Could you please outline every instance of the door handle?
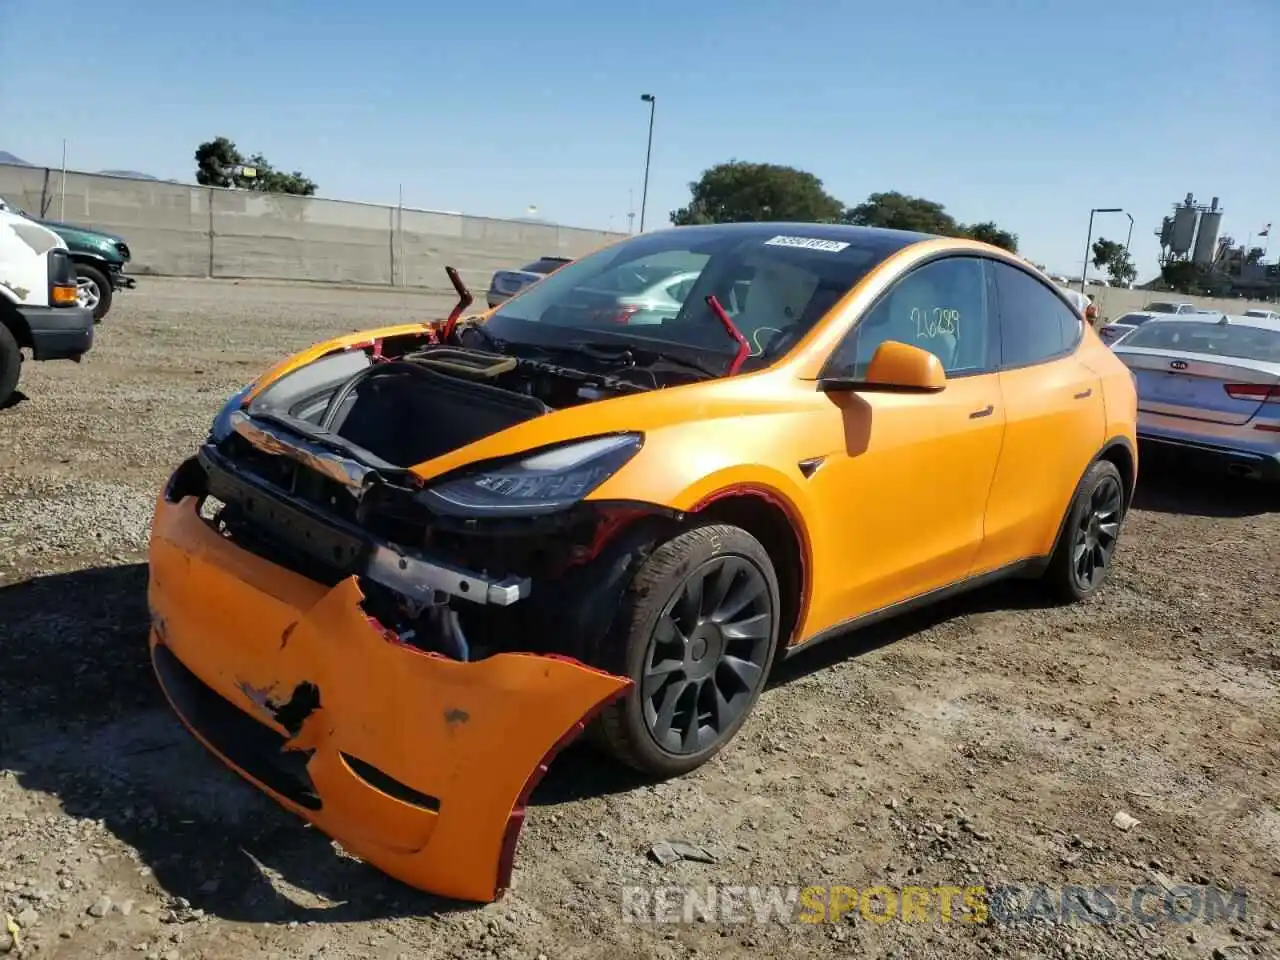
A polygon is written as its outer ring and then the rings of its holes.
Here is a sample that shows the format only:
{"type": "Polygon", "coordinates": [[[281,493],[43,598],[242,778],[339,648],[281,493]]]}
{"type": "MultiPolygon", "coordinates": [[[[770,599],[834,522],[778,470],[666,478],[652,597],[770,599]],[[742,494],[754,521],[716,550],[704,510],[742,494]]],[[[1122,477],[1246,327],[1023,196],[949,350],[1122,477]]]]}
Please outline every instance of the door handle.
{"type": "Polygon", "coordinates": [[[970,419],[979,419],[991,415],[994,411],[994,406],[990,404],[984,408],[970,413],[969,416],[970,419]]]}
{"type": "Polygon", "coordinates": [[[1079,400],[1087,398],[1091,396],[1092,392],[1092,387],[1081,392],[1074,394],[1073,399],[1079,400]]]}

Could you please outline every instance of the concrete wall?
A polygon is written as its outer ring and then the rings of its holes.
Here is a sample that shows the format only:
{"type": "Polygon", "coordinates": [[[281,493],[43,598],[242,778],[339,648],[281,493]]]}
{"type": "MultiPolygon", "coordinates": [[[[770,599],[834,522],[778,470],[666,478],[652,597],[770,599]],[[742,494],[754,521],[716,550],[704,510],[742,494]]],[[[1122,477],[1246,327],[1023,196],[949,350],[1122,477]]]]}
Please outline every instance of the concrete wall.
{"type": "Polygon", "coordinates": [[[515,267],[544,255],[578,257],[620,236],[607,232],[407,209],[351,202],[258,193],[68,172],[63,200],[61,171],[0,164],[0,197],[34,216],[79,224],[120,234],[131,245],[134,273],[184,277],[251,278],[356,283],[450,289],[443,267],[455,266],[477,295],[486,288],[494,270],[515,267]]]}
{"type": "MultiPolygon", "coordinates": [[[[1102,318],[1115,319],[1127,312],[1139,310],[1147,303],[1154,300],[1188,302],[1204,308],[1218,310],[1228,313],[1240,313],[1252,307],[1276,309],[1275,305],[1243,299],[1228,299],[1199,297],[1134,289],[1129,289],[1088,285],[1085,291],[1093,296],[1102,318]]],[[[1078,282],[1071,289],[1079,290],[1078,282]]]]}

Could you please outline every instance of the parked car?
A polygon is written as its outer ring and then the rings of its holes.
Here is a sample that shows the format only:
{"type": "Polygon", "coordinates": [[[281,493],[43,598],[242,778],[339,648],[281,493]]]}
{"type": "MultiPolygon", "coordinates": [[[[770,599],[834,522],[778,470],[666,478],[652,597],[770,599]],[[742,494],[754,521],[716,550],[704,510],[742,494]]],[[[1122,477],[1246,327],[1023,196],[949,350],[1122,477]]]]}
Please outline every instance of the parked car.
{"type": "Polygon", "coordinates": [[[1264,319],[1280,321],[1280,312],[1261,309],[1248,309],[1243,312],[1243,317],[1258,319],[1264,319]]]}
{"type": "Polygon", "coordinates": [[[1200,312],[1200,308],[1193,304],[1188,302],[1160,301],[1151,301],[1144,306],[1141,312],[1167,314],[1192,314],[1200,312]]]}
{"type": "Polygon", "coordinates": [[[91,312],[78,304],[74,267],[65,243],[54,232],[10,211],[0,211],[0,406],[5,405],[16,391],[25,349],[34,361],[65,359],[78,360],[92,347],[94,324],[91,312]]]}
{"type": "Polygon", "coordinates": [[[696,769],[735,737],[778,660],[850,629],[1002,577],[1027,576],[1066,602],[1093,596],[1109,571],[1136,479],[1136,399],[1131,375],[1046,276],[1006,251],[968,240],[845,225],[736,223],[675,228],[632,236],[563,267],[494,310],[461,321],[466,292],[447,321],[388,327],[323,342],[278,365],[228,399],[195,455],[177,468],[156,501],[149,559],[152,660],[161,686],[182,720],[227,764],[366,861],[407,883],[458,899],[493,900],[506,885],[526,797],[556,751],[586,727],[615,758],[657,778],[696,769]],[[621,273],[697,273],[676,314],[641,326],[608,318],[621,273]]]}
{"type": "Polygon", "coordinates": [[[76,269],[79,304],[90,309],[96,323],[100,322],[110,310],[115,291],[135,288],[136,278],[125,274],[125,268],[131,258],[131,250],[124,239],[116,235],[82,226],[37,218],[19,209],[10,206],[0,197],[0,210],[8,210],[44,226],[59,235],[67,246],[76,269]]]}
{"type": "Polygon", "coordinates": [[[487,301],[490,308],[495,307],[524,288],[572,261],[566,257],[543,257],[516,270],[501,270],[494,273],[487,296],[487,301]]]}
{"type": "Polygon", "coordinates": [[[1103,342],[1111,345],[1133,330],[1150,320],[1169,315],[1170,314],[1151,311],[1133,311],[1125,314],[1113,321],[1107,323],[1098,328],[1098,333],[1103,342]]]}
{"type": "Polygon", "coordinates": [[[1223,314],[1218,320],[1203,317],[1169,318],[1147,321],[1114,346],[1115,355],[1134,371],[1139,399],[1138,437],[1143,441],[1185,452],[1205,454],[1236,475],[1280,480],[1280,320],[1223,314]]]}

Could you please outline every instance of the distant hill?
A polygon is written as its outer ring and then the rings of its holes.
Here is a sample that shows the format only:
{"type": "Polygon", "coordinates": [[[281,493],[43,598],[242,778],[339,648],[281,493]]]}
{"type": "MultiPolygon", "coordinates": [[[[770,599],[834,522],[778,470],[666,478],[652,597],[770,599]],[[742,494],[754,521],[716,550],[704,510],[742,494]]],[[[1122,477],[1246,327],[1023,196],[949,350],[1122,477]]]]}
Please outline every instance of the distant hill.
{"type": "Polygon", "coordinates": [[[151,175],[135,171],[127,170],[103,170],[98,172],[103,175],[113,176],[132,179],[155,181],[160,179],[151,175]]]}
{"type": "Polygon", "coordinates": [[[30,164],[16,156],[6,151],[0,151],[0,163],[23,166],[30,166],[30,164]]]}

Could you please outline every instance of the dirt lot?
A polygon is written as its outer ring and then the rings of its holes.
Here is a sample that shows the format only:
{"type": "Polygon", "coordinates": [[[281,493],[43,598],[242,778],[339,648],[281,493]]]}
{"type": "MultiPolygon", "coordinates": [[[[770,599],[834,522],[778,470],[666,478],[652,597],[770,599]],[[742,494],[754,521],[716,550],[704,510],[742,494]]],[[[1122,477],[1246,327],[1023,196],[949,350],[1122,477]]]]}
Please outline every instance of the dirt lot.
{"type": "Polygon", "coordinates": [[[165,709],[146,663],[145,547],[152,499],[170,469],[196,446],[222,398],[280,355],[328,335],[379,322],[441,314],[446,301],[380,292],[148,280],[119,300],[86,364],[32,364],[23,373],[26,399],[0,412],[0,911],[2,954],[43,957],[511,957],[709,957],[855,954],[904,957],[1280,957],[1280,498],[1149,461],[1111,581],[1096,600],[1072,609],[1043,609],[1025,584],[998,588],[818,648],[785,667],[734,744],[707,767],[675,783],[642,785],[580,746],[563,755],[535,796],[509,897],[482,910],[426,897],[382,878],[279,810],[201,751],[165,709]],[[622,887],[635,886],[764,886],[1115,885],[1122,908],[1134,886],[1168,884],[1247,891],[1245,917],[1175,923],[1150,899],[1151,920],[975,922],[966,919],[876,922],[856,910],[836,924],[743,923],[739,913],[686,924],[626,923],[622,887]],[[654,863],[648,850],[663,839],[718,846],[716,862],[654,863]],[[1111,822],[1120,810],[1141,821],[1127,832],[1111,822]]]}

